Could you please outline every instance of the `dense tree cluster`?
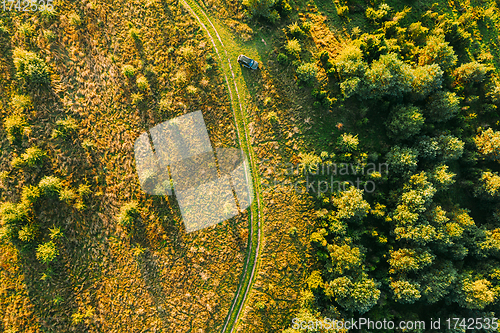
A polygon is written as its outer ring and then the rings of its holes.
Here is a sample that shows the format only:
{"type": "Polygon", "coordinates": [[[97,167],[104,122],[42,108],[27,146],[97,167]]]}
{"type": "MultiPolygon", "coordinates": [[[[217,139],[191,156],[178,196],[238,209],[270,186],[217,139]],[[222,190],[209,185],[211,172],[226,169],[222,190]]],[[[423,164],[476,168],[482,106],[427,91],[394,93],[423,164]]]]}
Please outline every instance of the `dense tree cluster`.
{"type": "Polygon", "coordinates": [[[366,10],[367,21],[377,29],[373,34],[357,32],[356,37],[342,49],[336,57],[323,59],[331,85],[330,96],[338,99],[332,110],[354,110],[375,122],[382,118],[385,131],[383,138],[377,139],[378,127],[365,138],[362,134],[366,127],[360,127],[356,154],[350,154],[343,145],[346,134],[339,135],[336,149],[353,162],[357,161],[366,144],[373,148],[372,140],[380,140],[377,154],[366,155],[379,157],[390,166],[387,180],[373,195],[354,188],[349,188],[320,201],[321,208],[317,213],[321,226],[310,238],[323,269],[315,272],[316,288],[312,289],[318,306],[309,308],[310,314],[319,309],[322,315],[349,318],[355,313],[381,319],[390,316],[403,320],[407,318],[498,316],[500,300],[500,217],[500,136],[497,106],[500,102],[500,89],[491,59],[478,51],[473,54],[467,53],[471,38],[465,21],[457,23],[442,15],[428,11],[419,23],[403,20],[408,11],[396,13],[386,4],[366,10]],[[331,307],[339,307],[342,311],[333,311],[331,307]]]}

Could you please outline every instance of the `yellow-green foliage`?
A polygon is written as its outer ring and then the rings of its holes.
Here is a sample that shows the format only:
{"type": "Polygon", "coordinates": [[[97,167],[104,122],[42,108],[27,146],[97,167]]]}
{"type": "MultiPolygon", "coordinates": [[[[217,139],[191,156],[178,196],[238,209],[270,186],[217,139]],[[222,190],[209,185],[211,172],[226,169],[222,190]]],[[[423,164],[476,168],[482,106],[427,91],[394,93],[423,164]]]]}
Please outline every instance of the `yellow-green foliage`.
{"type": "Polygon", "coordinates": [[[338,16],[342,17],[346,17],[349,12],[349,7],[347,6],[343,6],[337,5],[337,8],[336,6],[338,16]]]}
{"type": "Polygon", "coordinates": [[[130,78],[134,76],[136,72],[136,70],[134,66],[130,65],[124,65],[122,68],[122,74],[128,78],[130,78]]]}
{"type": "Polygon", "coordinates": [[[461,296],[459,299],[461,305],[470,309],[484,309],[488,305],[494,302],[498,296],[498,291],[492,288],[492,284],[489,280],[485,279],[472,280],[472,279],[467,278],[462,281],[461,296]]]}
{"type": "Polygon", "coordinates": [[[35,186],[28,185],[23,188],[21,198],[22,198],[22,202],[28,205],[32,205],[36,203],[39,199],[41,195],[41,193],[39,187],[35,186]]]}
{"type": "Polygon", "coordinates": [[[37,147],[31,147],[26,150],[27,151],[20,156],[22,157],[17,157],[12,160],[12,166],[15,168],[29,167],[27,168],[41,167],[46,159],[47,157],[46,153],[42,150],[37,147]]]}
{"type": "Polygon", "coordinates": [[[49,233],[49,235],[51,240],[52,240],[56,241],[62,237],[63,237],[63,234],[60,227],[56,227],[52,228],[49,228],[50,235],[49,233]]]}
{"type": "Polygon", "coordinates": [[[9,202],[5,202],[0,205],[0,212],[1,224],[2,226],[9,225],[17,225],[26,220],[28,211],[24,205],[20,204],[16,204],[9,202]]]}
{"type": "Polygon", "coordinates": [[[78,195],[83,199],[87,199],[92,193],[91,187],[87,184],[80,184],[78,188],[78,195]]]}
{"type": "Polygon", "coordinates": [[[304,37],[305,35],[304,31],[303,31],[297,22],[291,23],[288,27],[289,30],[291,35],[295,37],[300,38],[304,37]]]}
{"type": "Polygon", "coordinates": [[[339,145],[342,150],[349,151],[356,151],[358,147],[359,143],[358,135],[354,135],[350,133],[343,133],[340,137],[339,141],[339,145]]]}
{"type": "Polygon", "coordinates": [[[73,12],[68,15],[68,20],[70,24],[76,27],[80,26],[82,23],[82,21],[80,17],[77,13],[73,12]]]}
{"type": "Polygon", "coordinates": [[[136,42],[140,40],[140,31],[138,29],[134,28],[130,28],[129,31],[129,36],[136,42]]]}
{"type": "Polygon", "coordinates": [[[27,127],[27,123],[22,115],[13,115],[12,116],[6,117],[4,121],[4,127],[7,134],[8,140],[12,143],[21,140],[25,129],[27,127]]]}
{"type": "Polygon", "coordinates": [[[54,176],[44,176],[40,181],[38,185],[40,189],[42,194],[50,197],[57,196],[60,192],[62,188],[62,184],[60,179],[54,176]]]}
{"type": "Polygon", "coordinates": [[[298,80],[302,82],[310,83],[316,79],[317,72],[317,68],[315,64],[313,63],[304,63],[299,66],[296,71],[298,80]]]}
{"type": "Polygon", "coordinates": [[[297,39],[293,38],[294,39],[289,40],[286,45],[285,48],[289,54],[298,57],[300,53],[302,50],[300,43],[297,39]]]}
{"type": "Polygon", "coordinates": [[[59,194],[59,200],[64,202],[68,204],[71,204],[77,197],[77,196],[74,190],[69,188],[62,188],[59,194]]]}
{"type": "Polygon", "coordinates": [[[38,245],[36,252],[36,256],[39,261],[45,263],[49,263],[53,261],[59,254],[59,251],[56,244],[52,241],[50,241],[43,244],[38,245]]]}
{"type": "Polygon", "coordinates": [[[138,89],[145,92],[149,90],[149,83],[146,77],[142,76],[139,76],[136,80],[136,82],[138,89]]]}
{"type": "Polygon", "coordinates": [[[30,97],[26,95],[19,95],[17,94],[12,97],[11,104],[12,107],[17,110],[22,111],[33,106],[32,101],[30,97]]]}
{"type": "Polygon", "coordinates": [[[31,223],[27,223],[29,224],[24,225],[18,233],[18,239],[24,242],[29,242],[33,241],[36,237],[38,232],[38,228],[35,224],[31,223]]]}
{"type": "Polygon", "coordinates": [[[396,302],[401,303],[407,303],[411,304],[416,302],[421,297],[420,288],[420,284],[412,282],[405,280],[395,280],[390,282],[390,286],[395,296],[396,302]]]}
{"type": "Polygon", "coordinates": [[[17,76],[22,79],[28,84],[34,84],[39,85],[46,84],[50,83],[50,72],[48,67],[44,61],[37,55],[35,53],[20,49],[15,49],[13,54],[14,58],[14,63],[16,67],[17,72],[17,76]]]}
{"type": "Polygon", "coordinates": [[[186,88],[186,90],[187,94],[193,96],[197,94],[198,90],[197,88],[191,85],[188,85],[186,88]]]}
{"type": "Polygon", "coordinates": [[[119,215],[117,216],[117,220],[119,224],[125,227],[131,227],[134,223],[135,220],[140,214],[137,201],[132,201],[125,204],[121,207],[119,215]]]}
{"type": "Polygon", "coordinates": [[[477,147],[479,152],[483,155],[488,158],[496,161],[500,161],[500,131],[495,131],[491,128],[487,128],[489,129],[484,130],[476,136],[474,137],[474,141],[477,147]]]}
{"type": "Polygon", "coordinates": [[[67,119],[61,120],[57,120],[56,123],[56,127],[53,131],[52,134],[52,138],[65,138],[69,135],[73,134],[74,133],[78,130],[78,125],[76,121],[72,118],[70,117],[65,118],[67,119]]]}

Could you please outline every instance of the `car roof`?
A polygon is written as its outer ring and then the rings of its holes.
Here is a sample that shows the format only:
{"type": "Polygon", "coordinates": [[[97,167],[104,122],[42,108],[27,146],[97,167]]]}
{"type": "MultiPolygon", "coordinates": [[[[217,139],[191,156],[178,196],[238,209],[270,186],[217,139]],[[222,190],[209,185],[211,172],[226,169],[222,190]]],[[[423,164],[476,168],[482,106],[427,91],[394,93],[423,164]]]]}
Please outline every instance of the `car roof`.
{"type": "Polygon", "coordinates": [[[248,62],[252,61],[253,60],[249,58],[244,55],[240,55],[240,57],[243,61],[248,62]]]}

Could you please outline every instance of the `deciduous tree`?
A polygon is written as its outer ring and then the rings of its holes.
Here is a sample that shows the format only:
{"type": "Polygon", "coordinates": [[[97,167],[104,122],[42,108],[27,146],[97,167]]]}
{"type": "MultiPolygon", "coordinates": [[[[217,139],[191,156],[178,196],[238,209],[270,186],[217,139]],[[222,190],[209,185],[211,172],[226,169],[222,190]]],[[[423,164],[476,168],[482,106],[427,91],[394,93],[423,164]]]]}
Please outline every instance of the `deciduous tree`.
{"type": "Polygon", "coordinates": [[[476,145],[479,152],[487,158],[491,160],[500,161],[500,131],[495,131],[491,128],[487,128],[489,129],[484,130],[475,137],[474,136],[474,141],[476,145]]]}
{"type": "Polygon", "coordinates": [[[436,122],[443,122],[448,120],[456,116],[460,109],[460,98],[454,93],[446,91],[439,91],[429,97],[429,101],[426,108],[423,109],[425,114],[429,120],[436,122]]]}
{"type": "Polygon", "coordinates": [[[377,302],[380,296],[380,291],[378,288],[378,284],[373,279],[369,279],[365,274],[363,274],[355,280],[349,277],[345,276],[334,279],[328,283],[325,290],[325,294],[333,299],[342,307],[347,310],[364,313],[371,309],[377,302]]]}
{"type": "Polygon", "coordinates": [[[444,40],[444,36],[440,35],[433,35],[429,36],[426,44],[419,53],[419,65],[437,64],[445,71],[456,65],[457,57],[452,47],[444,40]]]}
{"type": "Polygon", "coordinates": [[[367,215],[369,211],[370,207],[367,201],[363,199],[363,191],[352,186],[347,190],[341,192],[333,196],[331,200],[336,209],[335,215],[338,219],[348,221],[359,221],[367,215]]]}
{"type": "Polygon", "coordinates": [[[417,107],[411,105],[405,106],[400,105],[392,109],[388,120],[386,126],[388,130],[388,134],[392,137],[396,139],[403,140],[407,139],[419,133],[424,123],[425,119],[420,111],[417,107]]]}
{"type": "Polygon", "coordinates": [[[390,286],[394,294],[394,298],[396,302],[410,304],[414,303],[421,298],[421,294],[419,290],[420,288],[420,284],[403,279],[399,280],[395,280],[391,281],[390,286]]]}

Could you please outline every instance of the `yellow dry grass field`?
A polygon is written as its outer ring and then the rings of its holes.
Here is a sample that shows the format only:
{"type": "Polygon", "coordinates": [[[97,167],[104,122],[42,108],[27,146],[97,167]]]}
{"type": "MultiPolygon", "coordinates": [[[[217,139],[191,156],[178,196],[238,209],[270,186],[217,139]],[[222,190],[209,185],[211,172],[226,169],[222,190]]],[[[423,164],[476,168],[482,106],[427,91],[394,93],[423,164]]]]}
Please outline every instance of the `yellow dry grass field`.
{"type": "Polygon", "coordinates": [[[192,17],[176,1],[128,1],[74,2],[65,1],[57,4],[56,16],[48,18],[39,13],[20,13],[2,17],[2,22],[12,33],[7,44],[2,46],[0,90],[0,109],[2,120],[16,112],[11,103],[13,96],[23,94],[31,98],[33,107],[22,110],[30,130],[25,132],[21,144],[11,144],[2,130],[2,184],[0,196],[2,202],[19,202],[22,188],[37,184],[45,174],[61,178],[64,186],[75,191],[82,184],[90,185],[91,193],[87,199],[78,198],[68,203],[50,200],[34,210],[34,218],[40,226],[38,240],[47,240],[48,228],[60,227],[64,236],[58,241],[59,255],[49,266],[38,262],[33,248],[27,247],[18,250],[6,241],[0,245],[0,332],[215,332],[220,330],[239,282],[247,243],[248,215],[239,216],[208,229],[190,234],[185,233],[176,203],[167,198],[148,196],[141,191],[135,170],[133,145],[137,136],[156,124],[191,111],[202,110],[214,147],[238,147],[235,128],[226,90],[209,43],[192,17]],[[47,89],[26,89],[16,82],[12,51],[17,48],[35,53],[50,66],[51,84],[47,89]],[[41,147],[50,159],[41,169],[29,170],[12,168],[11,160],[33,146],[41,147]],[[120,208],[129,201],[138,201],[140,214],[132,234],[116,223],[120,208]],[[51,138],[57,120],[75,119],[77,132],[63,138],[51,138]],[[133,66],[133,75],[124,75],[124,66],[133,66]],[[33,29],[30,35],[23,34],[23,26],[33,29]]]}

